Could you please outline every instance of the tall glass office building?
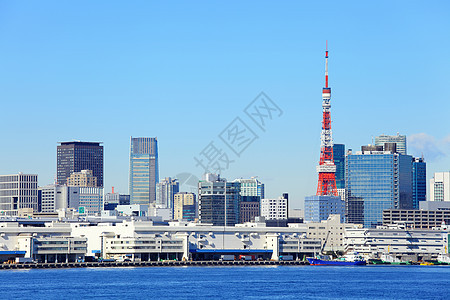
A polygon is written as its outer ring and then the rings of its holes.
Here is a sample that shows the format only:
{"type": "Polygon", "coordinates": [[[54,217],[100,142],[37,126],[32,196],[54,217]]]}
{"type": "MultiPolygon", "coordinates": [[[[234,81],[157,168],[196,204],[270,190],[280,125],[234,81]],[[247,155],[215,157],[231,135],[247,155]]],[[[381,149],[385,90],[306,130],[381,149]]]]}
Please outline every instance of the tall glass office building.
{"type": "Polygon", "coordinates": [[[304,217],[306,222],[320,222],[327,219],[332,214],[339,214],[341,223],[345,222],[345,203],[340,196],[324,195],[305,196],[305,212],[304,217]]]}
{"type": "Polygon", "coordinates": [[[147,205],[156,201],[156,185],[159,181],[158,155],[157,142],[157,138],[148,138],[144,137],[136,138],[131,137],[130,148],[130,161],[129,186],[130,200],[131,204],[142,204],[147,205]]]}
{"type": "Polygon", "coordinates": [[[412,157],[395,153],[380,151],[359,151],[354,154],[349,153],[346,157],[346,187],[348,195],[346,206],[346,219],[348,223],[364,224],[364,227],[370,228],[382,224],[382,212],[386,209],[412,209],[412,157]]]}
{"type": "Polygon", "coordinates": [[[207,174],[206,179],[199,182],[198,196],[199,204],[199,219],[200,223],[212,224],[215,226],[233,226],[239,223],[240,215],[239,217],[241,199],[240,190],[240,182],[228,182],[224,179],[214,174],[207,174]]]}
{"type": "Polygon", "coordinates": [[[413,188],[412,186],[413,208],[418,210],[420,205],[419,205],[421,201],[426,201],[426,189],[427,191],[426,183],[427,179],[426,178],[426,163],[423,158],[413,158],[412,165],[412,182],[413,188]]]}
{"type": "Polygon", "coordinates": [[[334,144],[333,147],[333,153],[334,163],[336,167],[335,177],[336,181],[336,185],[337,189],[344,189],[345,187],[345,145],[343,144],[334,144]]]}

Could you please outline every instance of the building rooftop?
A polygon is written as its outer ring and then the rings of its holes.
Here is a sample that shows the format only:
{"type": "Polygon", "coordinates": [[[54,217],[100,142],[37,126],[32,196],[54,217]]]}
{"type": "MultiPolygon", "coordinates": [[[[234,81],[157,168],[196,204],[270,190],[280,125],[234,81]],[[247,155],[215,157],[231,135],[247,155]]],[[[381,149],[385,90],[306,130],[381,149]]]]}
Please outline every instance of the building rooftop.
{"type": "Polygon", "coordinates": [[[66,145],[83,145],[94,146],[98,146],[104,142],[92,142],[76,141],[72,141],[70,142],[58,142],[61,146],[66,145]]]}

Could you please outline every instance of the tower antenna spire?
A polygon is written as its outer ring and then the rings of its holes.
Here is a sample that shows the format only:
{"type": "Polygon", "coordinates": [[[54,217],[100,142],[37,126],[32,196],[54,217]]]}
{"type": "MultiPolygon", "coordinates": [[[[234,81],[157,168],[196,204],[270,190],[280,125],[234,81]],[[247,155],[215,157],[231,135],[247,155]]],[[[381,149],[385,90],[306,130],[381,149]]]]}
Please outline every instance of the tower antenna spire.
{"type": "Polygon", "coordinates": [[[335,177],[336,167],[334,163],[333,152],[333,143],[331,125],[331,106],[330,102],[331,98],[331,88],[328,87],[328,42],[326,42],[325,69],[325,86],[322,92],[322,106],[323,114],[321,138],[321,148],[320,161],[317,167],[317,171],[319,174],[318,186],[316,195],[320,196],[327,195],[332,195],[337,196],[336,180],[335,177]]]}
{"type": "Polygon", "coordinates": [[[326,47],[325,64],[325,87],[328,88],[328,42],[326,39],[326,47]]]}

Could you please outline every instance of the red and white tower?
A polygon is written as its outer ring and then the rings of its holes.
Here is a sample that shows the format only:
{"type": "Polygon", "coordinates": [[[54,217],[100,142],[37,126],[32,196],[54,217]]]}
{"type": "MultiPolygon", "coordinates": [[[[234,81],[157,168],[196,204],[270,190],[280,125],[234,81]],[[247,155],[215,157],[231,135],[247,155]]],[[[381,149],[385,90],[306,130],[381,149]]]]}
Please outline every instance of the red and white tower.
{"type": "Polygon", "coordinates": [[[331,98],[331,88],[328,87],[328,50],[326,46],[325,67],[325,86],[322,92],[322,100],[323,116],[321,136],[321,148],[320,161],[316,171],[319,173],[318,186],[316,196],[330,195],[337,196],[336,180],[335,177],[336,167],[334,163],[333,152],[333,143],[331,125],[331,119],[330,110],[331,106],[330,102],[331,98]]]}

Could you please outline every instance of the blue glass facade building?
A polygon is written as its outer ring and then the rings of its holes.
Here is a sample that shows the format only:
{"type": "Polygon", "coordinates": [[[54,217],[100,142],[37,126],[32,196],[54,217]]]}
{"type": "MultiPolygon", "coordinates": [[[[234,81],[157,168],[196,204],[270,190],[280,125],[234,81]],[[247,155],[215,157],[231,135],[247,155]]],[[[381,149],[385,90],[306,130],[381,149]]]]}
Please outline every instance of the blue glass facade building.
{"type": "Polygon", "coordinates": [[[336,167],[335,177],[336,179],[336,185],[337,189],[344,189],[345,187],[345,145],[343,144],[334,144],[333,147],[333,153],[334,163],[336,167]]]}
{"type": "Polygon", "coordinates": [[[130,161],[129,186],[130,200],[131,204],[140,204],[147,205],[156,201],[156,185],[159,181],[158,155],[157,140],[156,138],[150,138],[143,137],[139,138],[131,138],[130,149],[130,161]]]}
{"type": "Polygon", "coordinates": [[[195,221],[196,217],[196,206],[195,204],[193,205],[183,205],[182,213],[183,217],[184,220],[189,221],[195,221]]]}
{"type": "Polygon", "coordinates": [[[346,206],[346,219],[348,223],[353,223],[362,224],[367,228],[375,227],[382,224],[382,212],[386,209],[412,209],[412,157],[395,153],[380,151],[365,151],[346,155],[346,187],[348,195],[346,206]]]}
{"type": "Polygon", "coordinates": [[[412,165],[412,186],[413,208],[418,210],[420,205],[419,205],[421,201],[426,201],[426,180],[427,182],[426,175],[426,163],[423,158],[413,158],[412,165]]]}
{"type": "Polygon", "coordinates": [[[314,222],[319,222],[323,220],[327,220],[329,215],[334,214],[339,214],[341,219],[341,223],[344,223],[345,217],[345,202],[341,200],[341,197],[337,196],[320,196],[317,195],[313,196],[309,196],[305,197],[305,221],[314,222]]]}
{"type": "Polygon", "coordinates": [[[240,192],[241,184],[238,182],[227,182],[226,180],[217,177],[210,180],[204,180],[199,182],[198,200],[199,202],[199,223],[205,223],[212,224],[215,226],[233,226],[239,223],[239,218],[241,198],[240,192]]]}

